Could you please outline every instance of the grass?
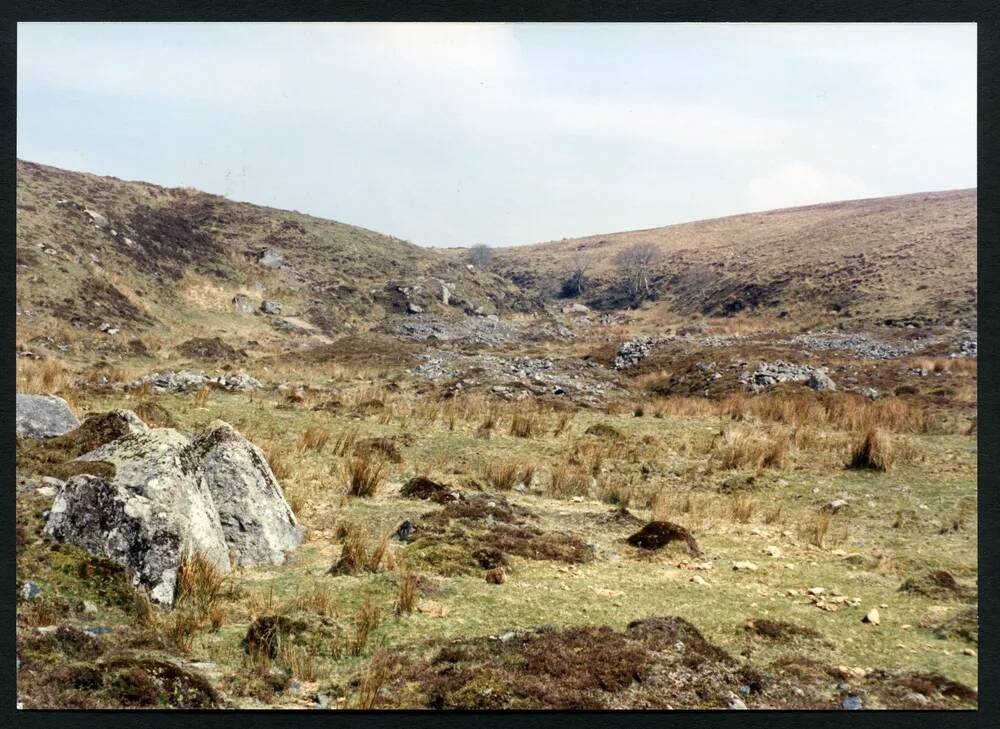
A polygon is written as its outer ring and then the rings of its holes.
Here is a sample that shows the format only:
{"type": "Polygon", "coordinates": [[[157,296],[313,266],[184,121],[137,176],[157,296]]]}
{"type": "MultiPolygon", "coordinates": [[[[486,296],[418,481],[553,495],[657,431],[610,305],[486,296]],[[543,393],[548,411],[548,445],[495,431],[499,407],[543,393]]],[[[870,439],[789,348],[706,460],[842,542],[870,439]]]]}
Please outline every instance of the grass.
{"type": "MultiPolygon", "coordinates": [[[[745,647],[741,621],[762,616],[816,629],[838,647],[820,649],[821,660],[848,666],[917,666],[976,684],[975,661],[962,656],[960,639],[934,637],[932,628],[902,631],[903,623],[918,626],[933,602],[921,596],[896,594],[900,582],[919,569],[942,568],[973,581],[976,573],[974,438],[963,435],[908,433],[904,438],[924,459],[898,461],[888,473],[844,468],[844,452],[855,438],[834,424],[816,423],[801,431],[786,426],[772,431],[787,436],[785,469],[748,466],[717,472],[721,441],[708,445],[721,428],[717,415],[668,415],[657,417],[577,411],[571,421],[576,436],[518,438],[504,431],[485,441],[475,435],[485,415],[471,406],[466,420],[457,404],[454,431],[443,416],[420,430],[406,457],[436,479],[463,488],[466,477],[500,491],[487,472],[512,489],[524,476],[524,464],[550,464],[540,469],[541,496],[530,491],[512,497],[532,511],[531,525],[550,532],[570,531],[597,545],[598,554],[618,555],[617,569],[605,557],[561,573],[559,564],[515,558],[503,585],[489,584],[483,575],[447,577],[430,598],[415,596],[412,610],[399,620],[373,620],[373,612],[396,614],[401,600],[400,572],[387,570],[384,553],[377,572],[368,568],[383,536],[414,513],[414,501],[400,498],[383,482],[371,497],[344,499],[329,478],[330,464],[351,460],[335,454],[338,437],[354,432],[348,455],[360,435],[394,438],[409,430],[403,410],[384,424],[375,410],[359,420],[352,415],[275,408],[260,396],[220,393],[209,399],[208,412],[194,410],[190,395],[157,396],[183,427],[217,417],[236,424],[242,419],[268,455],[293,453],[288,484],[311,494],[302,519],[310,535],[291,563],[278,569],[248,569],[235,576],[243,596],[223,589],[223,623],[214,631],[210,621],[180,622],[168,634],[179,655],[209,655],[234,676],[240,671],[230,654],[245,631],[250,615],[273,614],[284,606],[326,617],[345,627],[342,654],[303,651],[277,660],[303,663],[299,670],[310,676],[312,660],[321,687],[344,685],[365,673],[377,651],[436,638],[487,635],[544,624],[625,626],[630,619],[670,612],[690,619],[710,639],[737,654],[745,647]],[[682,547],[671,546],[648,563],[633,561],[619,541],[629,532],[594,521],[610,507],[590,499],[614,488],[630,492],[629,509],[641,519],[664,518],[689,528],[716,567],[704,573],[679,569],[678,562],[691,559],[682,547]],[[862,598],[863,607],[884,604],[882,625],[859,640],[856,608],[826,613],[785,592],[819,586],[862,598]],[[562,493],[583,495],[583,502],[551,497],[549,468],[561,466],[582,485],[598,470],[598,488],[593,494],[575,486],[562,493]],[[757,476],[754,493],[727,495],[716,492],[728,474],[757,476]],[[849,511],[832,517],[823,532],[817,507],[843,493],[849,498],[849,511]],[[329,429],[330,439],[321,450],[296,451],[305,428],[329,429]],[[594,423],[608,424],[624,436],[621,440],[581,435],[594,423]],[[941,514],[945,534],[920,528],[919,515],[941,514]],[[749,559],[759,564],[756,573],[730,572],[729,562],[749,559]],[[416,609],[425,598],[448,609],[443,618],[416,609]],[[351,567],[336,577],[322,574],[341,554],[351,567]],[[780,546],[783,558],[760,556],[771,543],[780,546]],[[909,515],[896,529],[891,525],[896,511],[909,515]],[[707,587],[690,584],[692,574],[704,575],[707,587]],[[336,538],[333,524],[354,524],[336,538]],[[964,512],[964,525],[955,532],[949,527],[964,512]],[[840,554],[861,554],[864,561],[849,560],[840,554]]],[[[91,411],[122,405],[118,395],[84,392],[80,404],[91,411]]],[[[782,644],[754,646],[754,662],[782,655],[782,644]]],[[[348,691],[347,705],[357,705],[366,696],[360,684],[348,691]]],[[[277,692],[266,703],[287,706],[291,696],[277,692]]],[[[37,580],[55,572],[47,566],[33,572],[37,580]]],[[[412,547],[392,545],[403,561],[412,547]]],[[[729,428],[740,434],[747,424],[727,422],[729,428]]],[[[19,557],[19,569],[29,569],[30,557],[19,557]]],[[[118,620],[135,621],[132,608],[118,620]]],[[[439,508],[423,503],[416,514],[439,508]]],[[[74,577],[59,584],[81,585],[74,577]]]]}

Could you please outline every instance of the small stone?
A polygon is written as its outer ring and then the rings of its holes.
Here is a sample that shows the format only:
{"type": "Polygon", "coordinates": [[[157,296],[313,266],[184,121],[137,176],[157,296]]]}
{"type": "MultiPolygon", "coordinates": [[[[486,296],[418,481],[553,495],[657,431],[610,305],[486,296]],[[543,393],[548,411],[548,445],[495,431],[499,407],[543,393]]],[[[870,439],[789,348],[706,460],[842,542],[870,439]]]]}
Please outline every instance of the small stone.
{"type": "Polygon", "coordinates": [[[977,654],[975,650],[971,648],[966,648],[962,651],[964,655],[975,657],[977,656],[977,654]]]}
{"type": "Polygon", "coordinates": [[[905,695],[904,700],[909,703],[913,703],[921,705],[927,705],[931,701],[924,695],[914,691],[905,695]]]}
{"type": "Polygon", "coordinates": [[[844,710],[859,710],[863,709],[863,705],[861,699],[855,696],[848,696],[843,700],[841,705],[844,710]]]}
{"type": "Polygon", "coordinates": [[[747,560],[741,561],[736,561],[732,563],[733,570],[738,571],[757,571],[758,568],[756,564],[752,562],[747,560]]]}
{"type": "Polygon", "coordinates": [[[813,587],[808,589],[808,594],[811,595],[816,596],[824,594],[826,592],[825,588],[821,587],[813,587]]]}
{"type": "Polygon", "coordinates": [[[93,626],[84,628],[84,632],[94,636],[98,636],[106,634],[112,632],[112,628],[105,626],[93,626]]]}
{"type": "Polygon", "coordinates": [[[499,640],[502,642],[510,642],[516,638],[516,633],[513,631],[509,631],[504,633],[499,636],[499,640]]]}
{"type": "Polygon", "coordinates": [[[776,558],[779,558],[783,555],[779,547],[771,545],[769,545],[762,550],[763,553],[769,556],[776,558]]]}
{"type": "Polygon", "coordinates": [[[32,581],[27,581],[22,587],[21,593],[23,598],[27,600],[33,599],[42,593],[42,588],[36,583],[32,581]]]}
{"type": "Polygon", "coordinates": [[[97,606],[92,602],[87,600],[83,600],[80,606],[80,612],[86,615],[96,615],[98,611],[97,606]]]}
{"type": "Polygon", "coordinates": [[[707,581],[699,575],[694,575],[689,581],[692,583],[699,585],[708,585],[707,581]]]}
{"type": "Polygon", "coordinates": [[[315,698],[316,703],[320,709],[327,709],[329,705],[329,697],[325,694],[318,694],[315,698]]]}
{"type": "Polygon", "coordinates": [[[873,625],[880,625],[880,616],[879,612],[877,608],[872,608],[865,616],[862,621],[873,625]]]}

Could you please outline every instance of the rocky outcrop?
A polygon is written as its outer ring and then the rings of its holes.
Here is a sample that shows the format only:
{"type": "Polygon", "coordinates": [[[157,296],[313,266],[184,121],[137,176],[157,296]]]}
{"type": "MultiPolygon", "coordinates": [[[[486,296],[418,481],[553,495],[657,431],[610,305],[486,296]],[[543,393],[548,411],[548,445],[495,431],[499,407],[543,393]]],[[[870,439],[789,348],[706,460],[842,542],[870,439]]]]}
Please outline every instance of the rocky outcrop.
{"type": "Polygon", "coordinates": [[[294,514],[283,497],[281,490],[262,452],[241,434],[225,422],[215,421],[195,439],[191,449],[200,466],[215,505],[232,558],[240,565],[269,563],[280,564],[285,560],[286,553],[297,548],[302,541],[302,533],[294,514]]]}
{"type": "Polygon", "coordinates": [[[197,551],[225,573],[231,570],[232,560],[241,565],[281,562],[301,541],[301,532],[261,451],[230,426],[218,420],[192,441],[174,429],[137,427],[122,411],[97,417],[119,421],[126,434],[79,457],[77,461],[100,461],[114,465],[114,476],[104,478],[88,474],[75,476],[62,485],[49,512],[44,532],[55,540],[76,545],[122,564],[155,601],[169,605],[173,601],[178,570],[184,555],[197,551]]]}
{"type": "Polygon", "coordinates": [[[64,399],[48,395],[16,394],[16,433],[19,438],[47,438],[62,435],[78,427],[80,423],[64,399]]]}
{"type": "Polygon", "coordinates": [[[269,268],[280,268],[284,266],[286,262],[284,256],[279,252],[273,249],[265,249],[257,253],[257,262],[262,266],[269,268]]]}
{"type": "Polygon", "coordinates": [[[196,391],[207,386],[220,388],[229,391],[250,391],[263,387],[262,383],[244,372],[228,373],[216,376],[209,376],[202,372],[186,370],[169,372],[155,372],[130,382],[128,388],[138,388],[148,384],[152,387],[153,391],[158,393],[171,392],[185,392],[196,391]]]}

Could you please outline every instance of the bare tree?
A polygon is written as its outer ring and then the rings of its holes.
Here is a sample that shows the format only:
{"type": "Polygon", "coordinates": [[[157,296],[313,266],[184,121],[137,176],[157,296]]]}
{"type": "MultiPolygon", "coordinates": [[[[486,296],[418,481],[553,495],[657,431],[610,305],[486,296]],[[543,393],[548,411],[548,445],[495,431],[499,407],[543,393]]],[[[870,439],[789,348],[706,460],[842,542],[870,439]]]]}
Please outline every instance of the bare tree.
{"type": "Polygon", "coordinates": [[[661,250],[653,243],[636,243],[618,253],[615,257],[615,262],[624,277],[628,292],[636,305],[642,302],[650,293],[649,277],[652,266],[657,262],[661,255],[661,250]]]}
{"type": "Polygon", "coordinates": [[[468,254],[469,261],[477,267],[484,267],[491,262],[493,255],[493,251],[489,246],[482,244],[478,244],[471,247],[468,254]]]}
{"type": "Polygon", "coordinates": [[[586,274],[587,266],[587,262],[581,254],[577,253],[571,260],[569,277],[563,281],[560,292],[560,297],[565,298],[574,298],[582,295],[585,291],[587,284],[586,274]]]}

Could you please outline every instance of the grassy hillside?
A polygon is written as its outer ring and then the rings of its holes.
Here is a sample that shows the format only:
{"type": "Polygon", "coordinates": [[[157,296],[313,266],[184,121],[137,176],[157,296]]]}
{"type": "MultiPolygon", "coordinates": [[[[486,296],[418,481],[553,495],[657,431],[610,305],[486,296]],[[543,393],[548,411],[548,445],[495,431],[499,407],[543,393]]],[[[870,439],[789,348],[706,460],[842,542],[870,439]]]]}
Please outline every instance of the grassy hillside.
{"type": "Polygon", "coordinates": [[[286,341],[368,329],[386,316],[406,313],[409,304],[445,316],[530,310],[533,306],[513,285],[488,272],[468,269],[465,264],[408,242],[361,228],[297,213],[235,202],[187,188],[170,188],[79,173],[21,161],[17,162],[17,275],[18,329],[23,341],[37,335],[55,337],[63,347],[92,336],[103,342],[97,328],[106,323],[122,332],[121,342],[138,335],[186,336],[195,331],[224,332],[237,342],[286,341]],[[242,313],[232,304],[235,296],[245,296],[254,309],[265,299],[281,302],[283,318],[290,318],[294,327],[275,330],[276,319],[242,313]],[[282,255],[286,263],[278,268],[262,265],[257,256],[267,249],[282,255]],[[445,305],[442,284],[450,291],[445,305]]]}
{"type": "Polygon", "coordinates": [[[666,301],[673,312],[684,315],[751,312],[795,318],[833,312],[839,317],[877,323],[887,319],[922,324],[949,324],[957,318],[966,327],[974,320],[976,300],[976,191],[972,189],[843,202],[741,215],[636,231],[591,236],[497,251],[495,268],[521,286],[554,296],[576,265],[582,264],[589,284],[581,299],[602,309],[624,303],[614,256],[633,244],[655,244],[661,255],[652,272],[653,297],[666,301]]]}

